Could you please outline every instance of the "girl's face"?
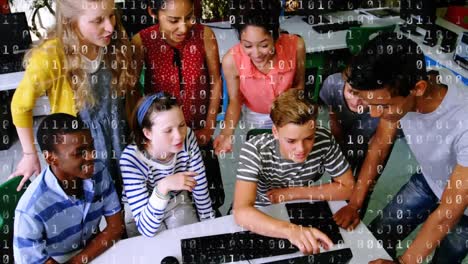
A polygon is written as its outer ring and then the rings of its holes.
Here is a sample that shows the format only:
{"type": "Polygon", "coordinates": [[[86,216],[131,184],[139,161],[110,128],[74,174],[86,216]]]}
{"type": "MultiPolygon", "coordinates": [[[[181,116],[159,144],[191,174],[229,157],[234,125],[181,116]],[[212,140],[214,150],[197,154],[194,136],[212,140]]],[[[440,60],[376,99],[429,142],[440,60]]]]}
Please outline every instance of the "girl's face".
{"type": "Polygon", "coordinates": [[[174,46],[184,41],[187,37],[189,33],[195,22],[195,19],[192,1],[186,0],[174,0],[172,1],[166,1],[166,3],[158,12],[158,20],[160,28],[161,33],[163,33],[167,41],[170,45],[174,46]]]}
{"type": "Polygon", "coordinates": [[[114,12],[114,0],[90,1],[84,0],[81,14],[78,16],[77,25],[79,32],[81,44],[86,45],[90,48],[95,47],[105,47],[110,43],[116,20],[114,12]]]}
{"type": "Polygon", "coordinates": [[[180,107],[174,107],[169,110],[161,112],[153,113],[151,117],[152,123],[151,129],[144,128],[143,132],[146,138],[149,139],[148,149],[150,154],[157,155],[155,158],[163,159],[182,150],[187,131],[187,127],[185,123],[184,117],[180,107]]]}
{"type": "Polygon", "coordinates": [[[274,47],[275,43],[271,35],[263,28],[256,26],[248,25],[241,33],[240,39],[243,50],[250,58],[254,65],[263,67],[274,55],[274,47]]]}

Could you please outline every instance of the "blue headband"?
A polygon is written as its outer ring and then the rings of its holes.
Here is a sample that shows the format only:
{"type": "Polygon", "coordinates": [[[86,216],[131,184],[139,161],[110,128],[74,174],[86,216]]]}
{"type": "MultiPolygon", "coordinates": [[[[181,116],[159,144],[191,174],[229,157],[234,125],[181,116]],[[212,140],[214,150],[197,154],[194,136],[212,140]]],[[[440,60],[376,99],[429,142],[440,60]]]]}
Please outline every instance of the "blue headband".
{"type": "Polygon", "coordinates": [[[138,109],[137,114],[137,120],[140,127],[142,127],[142,123],[145,116],[150,106],[151,106],[155,99],[159,99],[166,96],[165,95],[163,92],[159,92],[157,93],[146,97],[138,109]]]}

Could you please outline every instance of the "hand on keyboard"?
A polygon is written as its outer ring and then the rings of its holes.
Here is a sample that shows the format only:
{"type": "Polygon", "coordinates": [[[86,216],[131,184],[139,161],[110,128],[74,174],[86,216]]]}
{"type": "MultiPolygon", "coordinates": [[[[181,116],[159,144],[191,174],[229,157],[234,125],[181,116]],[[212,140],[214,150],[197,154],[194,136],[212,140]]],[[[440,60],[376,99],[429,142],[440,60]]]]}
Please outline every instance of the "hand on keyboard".
{"type": "Polygon", "coordinates": [[[329,237],[319,230],[315,228],[311,227],[305,227],[297,225],[291,224],[290,233],[289,231],[288,239],[292,244],[298,247],[300,251],[304,254],[315,254],[320,252],[320,244],[325,249],[330,249],[333,245],[333,243],[329,237]]]}

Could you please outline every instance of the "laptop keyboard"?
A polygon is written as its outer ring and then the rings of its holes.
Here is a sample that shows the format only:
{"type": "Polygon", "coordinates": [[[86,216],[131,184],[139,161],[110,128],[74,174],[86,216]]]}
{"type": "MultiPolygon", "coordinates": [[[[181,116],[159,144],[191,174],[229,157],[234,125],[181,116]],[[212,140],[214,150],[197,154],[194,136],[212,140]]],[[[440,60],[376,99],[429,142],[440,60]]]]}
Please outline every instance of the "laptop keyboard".
{"type": "Polygon", "coordinates": [[[286,239],[281,239],[263,236],[247,231],[243,232],[229,233],[224,234],[186,239],[182,239],[181,244],[183,263],[226,263],[245,260],[268,257],[287,254],[298,252],[298,248],[293,245],[286,239]]]}
{"type": "Polygon", "coordinates": [[[266,264],[345,264],[349,262],[353,256],[352,251],[348,248],[344,248],[346,249],[342,249],[331,251],[325,252],[311,255],[298,257],[265,263],[266,264]]]}
{"type": "Polygon", "coordinates": [[[332,240],[334,244],[344,243],[338,226],[335,222],[332,217],[333,215],[329,207],[327,202],[323,201],[315,201],[317,202],[305,203],[290,203],[286,204],[286,208],[290,219],[290,222],[298,225],[314,227],[320,230],[328,236],[332,240]]]}

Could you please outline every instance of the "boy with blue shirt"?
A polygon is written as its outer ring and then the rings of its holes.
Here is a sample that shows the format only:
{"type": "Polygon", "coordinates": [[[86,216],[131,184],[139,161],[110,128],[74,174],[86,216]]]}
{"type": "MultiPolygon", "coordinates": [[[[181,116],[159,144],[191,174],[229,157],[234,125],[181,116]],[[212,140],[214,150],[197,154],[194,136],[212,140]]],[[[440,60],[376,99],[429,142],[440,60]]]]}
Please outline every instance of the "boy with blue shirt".
{"type": "Polygon", "coordinates": [[[16,263],[81,263],[88,263],[115,243],[121,236],[124,230],[120,204],[108,171],[100,160],[94,160],[94,148],[91,133],[80,119],[67,114],[58,113],[47,116],[41,123],[37,133],[37,140],[47,162],[49,166],[33,181],[19,201],[15,212],[14,235],[14,257],[16,263]],[[99,231],[99,223],[104,215],[107,225],[103,232],[99,231]]]}

